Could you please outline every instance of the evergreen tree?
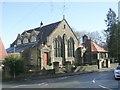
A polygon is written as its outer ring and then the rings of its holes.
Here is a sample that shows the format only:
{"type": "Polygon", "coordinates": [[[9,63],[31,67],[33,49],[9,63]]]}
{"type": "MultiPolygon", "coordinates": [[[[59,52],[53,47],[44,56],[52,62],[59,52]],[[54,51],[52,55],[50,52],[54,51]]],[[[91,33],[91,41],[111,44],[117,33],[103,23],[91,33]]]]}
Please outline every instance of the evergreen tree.
{"type": "Polygon", "coordinates": [[[106,16],[107,16],[107,20],[105,20],[105,21],[107,25],[107,30],[105,30],[107,36],[107,40],[106,40],[109,52],[111,57],[112,57],[118,60],[118,63],[120,63],[120,24],[117,19],[115,12],[111,9],[109,9],[109,10],[106,16]]]}

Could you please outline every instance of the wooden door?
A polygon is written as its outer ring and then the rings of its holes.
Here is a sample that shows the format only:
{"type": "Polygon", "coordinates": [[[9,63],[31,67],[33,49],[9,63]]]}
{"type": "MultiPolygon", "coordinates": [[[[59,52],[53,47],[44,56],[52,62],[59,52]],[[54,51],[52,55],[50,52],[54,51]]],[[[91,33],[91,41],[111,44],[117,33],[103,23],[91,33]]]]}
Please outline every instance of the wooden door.
{"type": "Polygon", "coordinates": [[[44,52],[44,65],[47,65],[48,57],[48,53],[46,52],[44,52]]]}

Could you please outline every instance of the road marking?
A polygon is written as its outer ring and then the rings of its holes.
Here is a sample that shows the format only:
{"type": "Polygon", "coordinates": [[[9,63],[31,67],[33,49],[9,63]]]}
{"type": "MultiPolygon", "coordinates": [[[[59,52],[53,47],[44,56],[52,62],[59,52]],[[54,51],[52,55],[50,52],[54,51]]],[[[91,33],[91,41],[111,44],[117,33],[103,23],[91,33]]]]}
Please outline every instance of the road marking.
{"type": "Polygon", "coordinates": [[[12,88],[16,88],[26,86],[31,86],[29,85],[20,85],[16,86],[12,87],[12,88]]]}
{"type": "Polygon", "coordinates": [[[95,80],[91,81],[94,83],[95,83],[95,80]]]}
{"type": "Polygon", "coordinates": [[[62,80],[67,78],[69,77],[61,77],[56,80],[62,80]]]}
{"type": "Polygon", "coordinates": [[[40,86],[43,84],[38,84],[40,86]]]}
{"type": "Polygon", "coordinates": [[[47,82],[45,85],[46,86],[48,86],[47,82]]]}
{"type": "Polygon", "coordinates": [[[41,83],[42,85],[46,83],[41,83]]]}
{"type": "Polygon", "coordinates": [[[23,85],[14,86],[10,88],[16,88],[21,87],[21,88],[26,86],[37,85],[41,86],[42,85],[48,86],[48,84],[46,83],[41,83],[37,84],[33,84],[23,85]]]}
{"type": "Polygon", "coordinates": [[[109,88],[101,85],[98,85],[102,88],[106,88],[104,89],[113,90],[109,88]]]}
{"type": "Polygon", "coordinates": [[[95,83],[95,77],[92,82],[95,83]]]}
{"type": "MultiPolygon", "coordinates": [[[[112,89],[104,86],[102,85],[98,85],[102,88],[106,88],[104,89],[112,90],[112,89]]],[[[95,83],[96,83],[95,78],[94,78],[92,82],[95,83]]]]}

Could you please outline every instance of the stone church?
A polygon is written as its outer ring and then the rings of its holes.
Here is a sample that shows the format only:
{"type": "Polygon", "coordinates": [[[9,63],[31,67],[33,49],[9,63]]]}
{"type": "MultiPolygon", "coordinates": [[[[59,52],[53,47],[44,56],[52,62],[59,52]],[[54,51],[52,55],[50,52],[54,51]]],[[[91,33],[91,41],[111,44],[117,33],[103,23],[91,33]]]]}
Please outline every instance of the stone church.
{"type": "Polygon", "coordinates": [[[68,60],[72,65],[73,65],[78,62],[77,53],[78,44],[78,40],[72,29],[68,23],[65,19],[64,17],[62,20],[54,23],[49,24],[44,26],[42,22],[41,25],[42,26],[33,29],[24,31],[22,34],[18,34],[17,38],[16,39],[10,46],[11,47],[7,49],[7,51],[9,54],[12,53],[16,53],[20,54],[20,55],[25,61],[26,62],[26,66],[30,69],[35,69],[42,70],[43,68],[47,70],[50,69],[54,69],[56,64],[59,65],[59,68],[63,67],[68,60]]]}

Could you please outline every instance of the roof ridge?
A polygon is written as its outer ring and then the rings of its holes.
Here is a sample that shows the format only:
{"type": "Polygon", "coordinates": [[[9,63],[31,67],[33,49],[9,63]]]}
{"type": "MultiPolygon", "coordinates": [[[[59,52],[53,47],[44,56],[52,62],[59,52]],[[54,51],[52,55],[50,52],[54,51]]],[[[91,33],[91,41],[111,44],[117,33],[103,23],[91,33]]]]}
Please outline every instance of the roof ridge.
{"type": "Polygon", "coordinates": [[[61,21],[58,21],[45,25],[41,27],[40,26],[35,28],[23,31],[22,35],[24,32],[31,33],[29,31],[33,32],[31,31],[35,30],[33,31],[39,31],[37,30],[36,29],[45,27],[51,25],[58,23],[59,23],[63,20],[59,20],[61,21]]]}

